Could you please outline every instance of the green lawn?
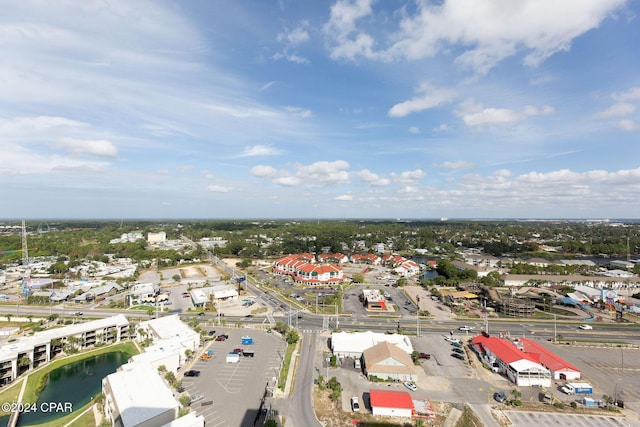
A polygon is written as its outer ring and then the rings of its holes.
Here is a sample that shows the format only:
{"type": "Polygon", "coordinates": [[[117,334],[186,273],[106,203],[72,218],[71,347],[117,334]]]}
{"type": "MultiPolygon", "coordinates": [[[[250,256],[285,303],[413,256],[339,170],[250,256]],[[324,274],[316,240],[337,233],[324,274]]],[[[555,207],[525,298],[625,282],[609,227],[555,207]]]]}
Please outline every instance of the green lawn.
{"type": "Polygon", "coordinates": [[[282,368],[280,372],[280,376],[278,382],[278,389],[284,390],[286,383],[287,378],[290,367],[292,355],[294,350],[295,350],[296,344],[288,344],[285,355],[282,368]]]}

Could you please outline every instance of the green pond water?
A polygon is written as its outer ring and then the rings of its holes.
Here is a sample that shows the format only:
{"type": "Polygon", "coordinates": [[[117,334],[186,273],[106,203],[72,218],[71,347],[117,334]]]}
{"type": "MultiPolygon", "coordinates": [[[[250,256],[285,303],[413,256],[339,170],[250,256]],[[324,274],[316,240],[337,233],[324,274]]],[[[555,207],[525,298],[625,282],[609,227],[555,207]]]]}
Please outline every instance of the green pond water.
{"type": "MultiPolygon", "coordinates": [[[[117,368],[128,361],[129,355],[122,351],[103,354],[67,364],[50,372],[48,383],[41,393],[36,403],[20,416],[18,426],[30,426],[45,423],[67,415],[72,411],[77,411],[92,400],[95,396],[101,392],[101,382],[104,377],[115,372],[117,368]]],[[[2,417],[0,421],[0,426],[6,426],[8,422],[8,417],[2,417]]]]}

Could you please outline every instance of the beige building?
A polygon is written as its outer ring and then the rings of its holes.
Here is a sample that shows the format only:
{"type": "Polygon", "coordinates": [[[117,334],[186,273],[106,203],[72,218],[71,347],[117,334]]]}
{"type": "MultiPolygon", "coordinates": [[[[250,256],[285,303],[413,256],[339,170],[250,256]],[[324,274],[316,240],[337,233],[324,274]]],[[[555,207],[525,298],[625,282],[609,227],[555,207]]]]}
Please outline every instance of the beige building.
{"type": "Polygon", "coordinates": [[[363,353],[363,357],[365,373],[370,380],[372,376],[383,380],[414,381],[417,379],[417,373],[412,360],[408,353],[396,346],[387,342],[382,342],[372,347],[367,349],[363,353]]]}

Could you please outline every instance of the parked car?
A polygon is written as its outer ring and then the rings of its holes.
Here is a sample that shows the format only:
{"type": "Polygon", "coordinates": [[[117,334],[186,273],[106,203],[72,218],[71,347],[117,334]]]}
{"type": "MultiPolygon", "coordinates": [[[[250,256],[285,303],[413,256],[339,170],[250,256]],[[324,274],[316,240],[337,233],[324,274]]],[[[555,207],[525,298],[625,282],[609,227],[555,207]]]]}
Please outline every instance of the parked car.
{"type": "Polygon", "coordinates": [[[416,391],[417,389],[417,388],[416,384],[412,382],[407,381],[402,384],[407,388],[412,391],[416,391]]]}
{"type": "Polygon", "coordinates": [[[185,378],[186,377],[197,377],[200,375],[200,371],[198,370],[189,370],[184,373],[185,378]]]}
{"type": "Polygon", "coordinates": [[[451,341],[451,345],[454,347],[458,348],[462,348],[462,344],[461,343],[457,341],[453,341],[452,343],[451,341]]]}
{"type": "Polygon", "coordinates": [[[474,327],[470,326],[461,326],[457,329],[460,331],[470,331],[474,329],[474,327]]]}
{"type": "Polygon", "coordinates": [[[591,330],[594,328],[590,325],[584,324],[579,326],[578,325],[578,329],[585,330],[591,330]]]}
{"type": "Polygon", "coordinates": [[[465,356],[463,354],[455,353],[451,353],[451,356],[460,360],[465,361],[465,356]]]}
{"type": "Polygon", "coordinates": [[[505,401],[507,397],[505,393],[502,391],[498,391],[493,394],[493,399],[500,403],[501,403],[505,401]]]}
{"type": "Polygon", "coordinates": [[[255,317],[251,314],[248,314],[244,317],[248,318],[252,318],[255,317]]]}
{"type": "Polygon", "coordinates": [[[225,341],[226,339],[227,338],[223,335],[219,335],[221,336],[216,337],[215,341],[221,342],[219,341],[225,341]]]}
{"type": "Polygon", "coordinates": [[[351,400],[351,405],[353,412],[359,412],[360,408],[359,401],[357,397],[352,397],[351,400]]]}
{"type": "Polygon", "coordinates": [[[460,348],[455,348],[454,347],[453,352],[460,354],[464,354],[464,350],[460,348]]]}
{"type": "Polygon", "coordinates": [[[420,359],[424,359],[429,360],[431,357],[431,355],[426,353],[421,353],[423,352],[419,353],[419,357],[420,359]]]}
{"type": "Polygon", "coordinates": [[[199,311],[198,316],[205,316],[205,313],[204,312],[200,312],[199,311]]]}
{"type": "Polygon", "coordinates": [[[208,332],[209,337],[210,336],[214,336],[216,332],[215,330],[212,330],[208,332]]]}
{"type": "Polygon", "coordinates": [[[241,354],[245,351],[241,348],[236,348],[232,351],[234,352],[232,353],[241,354]]]}

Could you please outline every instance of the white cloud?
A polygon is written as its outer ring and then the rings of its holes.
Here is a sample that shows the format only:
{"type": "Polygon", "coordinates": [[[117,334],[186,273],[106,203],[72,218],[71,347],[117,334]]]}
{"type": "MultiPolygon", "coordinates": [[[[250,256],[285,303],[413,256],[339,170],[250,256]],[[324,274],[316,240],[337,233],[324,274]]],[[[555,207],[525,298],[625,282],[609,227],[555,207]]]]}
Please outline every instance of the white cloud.
{"type": "Polygon", "coordinates": [[[475,164],[471,162],[465,161],[457,161],[453,162],[447,161],[441,164],[435,165],[444,169],[452,170],[467,169],[475,168],[475,164]]]}
{"type": "Polygon", "coordinates": [[[291,53],[291,50],[308,41],[310,37],[306,28],[309,25],[307,21],[302,21],[297,27],[292,30],[285,30],[277,35],[277,41],[284,44],[284,48],[283,51],[276,53],[271,57],[276,60],[284,59],[288,61],[300,64],[308,64],[311,62],[306,58],[295,53],[291,53]]]}
{"type": "Polygon", "coordinates": [[[418,134],[420,133],[420,129],[419,128],[415,126],[411,126],[410,128],[409,126],[408,132],[412,134],[418,134]]]}
{"type": "Polygon", "coordinates": [[[251,174],[257,177],[266,179],[276,184],[284,186],[296,186],[303,185],[309,187],[342,185],[350,183],[348,168],[349,170],[349,163],[342,160],[338,160],[333,162],[323,161],[316,162],[308,165],[298,164],[293,164],[293,171],[282,170],[278,170],[270,166],[256,166],[251,169],[251,174]]]}
{"type": "MultiPolygon", "coordinates": [[[[611,94],[611,98],[616,102],[608,108],[592,115],[594,119],[604,120],[620,118],[631,115],[637,111],[637,102],[640,101],[640,87],[633,87],[623,92],[616,92],[611,94]]],[[[639,129],[638,125],[633,118],[624,118],[614,123],[617,127],[625,131],[634,131],[639,129]]]]}
{"type": "Polygon", "coordinates": [[[356,174],[361,180],[368,184],[372,186],[379,187],[386,186],[390,184],[390,180],[382,177],[372,172],[367,169],[364,169],[356,173],[356,174]]]}
{"type": "Polygon", "coordinates": [[[4,118],[0,118],[0,132],[5,138],[14,136],[37,133],[50,130],[52,128],[76,128],[85,127],[86,124],[63,117],[53,116],[39,116],[35,117],[17,117],[9,119],[4,118]]]}
{"type": "Polygon", "coordinates": [[[634,131],[639,129],[639,127],[637,123],[632,120],[628,119],[626,119],[618,122],[618,126],[622,129],[626,131],[634,131]]]}
{"type": "Polygon", "coordinates": [[[271,166],[263,165],[258,165],[253,167],[250,171],[250,173],[254,176],[261,178],[272,178],[276,176],[277,176],[277,170],[271,166]]]}
{"type": "Polygon", "coordinates": [[[285,109],[287,112],[296,117],[303,118],[307,118],[311,117],[312,113],[310,110],[299,107],[290,106],[286,106],[285,109]]]}
{"type": "Polygon", "coordinates": [[[426,176],[425,172],[419,169],[411,171],[405,171],[400,174],[392,173],[392,178],[393,176],[395,182],[404,185],[413,185],[426,176]]]}
{"type": "Polygon", "coordinates": [[[338,0],[331,9],[331,16],[324,28],[331,44],[331,54],[333,58],[354,60],[361,57],[373,60],[390,60],[403,59],[418,60],[434,56],[439,53],[464,50],[456,59],[459,63],[481,73],[486,73],[499,62],[522,51],[526,53],[524,61],[526,65],[535,66],[556,53],[569,50],[574,39],[594,28],[624,4],[626,0],[520,0],[515,2],[506,0],[487,0],[476,2],[470,8],[467,0],[447,0],[436,2],[418,2],[415,12],[403,6],[401,10],[389,15],[377,16],[372,9],[372,2],[368,0],[352,1],[338,0]],[[396,15],[401,17],[396,32],[377,40],[372,35],[376,25],[388,24],[396,15]]]}
{"type": "Polygon", "coordinates": [[[259,91],[261,92],[266,90],[272,87],[276,84],[276,81],[270,81],[260,87],[259,91]]]}
{"type": "Polygon", "coordinates": [[[327,34],[333,35],[340,39],[345,37],[356,30],[356,21],[361,18],[366,16],[372,13],[371,5],[373,0],[339,0],[331,7],[330,14],[330,19],[324,29],[327,34]]]}
{"type": "Polygon", "coordinates": [[[309,34],[305,28],[308,24],[306,21],[294,29],[290,31],[285,31],[278,34],[277,39],[278,41],[283,42],[290,46],[294,46],[299,45],[309,40],[309,34]]]}
{"type": "Polygon", "coordinates": [[[627,92],[615,93],[612,95],[613,99],[619,102],[636,101],[640,100],[640,87],[633,87],[626,91],[627,92]]]}
{"type": "Polygon", "coordinates": [[[477,126],[487,124],[507,124],[521,121],[533,116],[546,115],[553,113],[554,109],[550,106],[546,106],[539,108],[531,106],[527,106],[521,111],[516,111],[511,109],[501,108],[484,108],[482,105],[471,102],[465,102],[457,112],[463,119],[466,124],[470,126],[477,126]]]}
{"type": "MultiPolygon", "coordinates": [[[[190,144],[174,145],[176,134],[183,141],[187,135],[196,145],[216,134],[216,153],[232,156],[237,147],[253,143],[268,134],[274,138],[285,137],[291,139],[308,134],[308,125],[295,120],[279,106],[272,106],[255,98],[256,83],[222,67],[217,61],[208,61],[206,51],[217,48],[215,37],[204,40],[202,31],[179,6],[167,3],[142,0],[135,6],[125,0],[87,0],[80,2],[41,3],[32,1],[13,2],[4,6],[0,26],[0,37],[4,61],[0,65],[0,92],[2,96],[3,111],[30,111],[41,119],[35,126],[52,126],[59,134],[43,139],[49,148],[61,137],[90,140],[109,140],[118,145],[119,153],[134,165],[134,154],[153,148],[154,155],[145,161],[164,162],[180,151],[182,155],[194,147],[190,144]],[[75,131],[68,133],[62,132],[64,126],[75,131]]],[[[29,132],[31,146],[37,143],[34,126],[29,132]]],[[[292,42],[302,40],[297,32],[291,36],[292,42]]]]}
{"type": "Polygon", "coordinates": [[[281,154],[281,150],[274,147],[262,145],[257,145],[253,146],[249,146],[245,147],[243,152],[238,156],[243,157],[271,156],[281,154]]]}
{"type": "Polygon", "coordinates": [[[280,53],[273,54],[272,59],[276,60],[280,60],[283,59],[288,61],[291,62],[299,64],[306,65],[312,63],[307,58],[300,56],[296,54],[284,53],[280,52],[280,53]]]}
{"type": "Polygon", "coordinates": [[[331,162],[325,161],[321,161],[308,165],[296,165],[296,176],[297,176],[308,184],[325,184],[332,185],[349,183],[349,172],[348,174],[349,163],[341,160],[331,162]]]}
{"type": "Polygon", "coordinates": [[[443,123],[444,124],[441,124],[435,128],[434,127],[433,131],[438,132],[446,131],[449,130],[449,126],[448,125],[443,123]]]}
{"type": "Polygon", "coordinates": [[[110,157],[114,158],[117,157],[118,151],[117,147],[112,142],[105,140],[82,140],[70,138],[62,138],[56,145],[56,147],[66,150],[73,154],[84,154],[93,155],[101,157],[110,157]]]}
{"type": "Polygon", "coordinates": [[[343,194],[345,195],[341,195],[334,198],[334,200],[341,201],[349,201],[353,200],[353,196],[348,194],[343,194]]]}
{"type": "Polygon", "coordinates": [[[301,180],[297,177],[293,176],[283,176],[277,178],[272,181],[275,183],[284,186],[297,186],[301,184],[301,180]]]}
{"type": "Polygon", "coordinates": [[[620,102],[613,105],[607,109],[603,111],[596,113],[593,117],[597,119],[606,119],[616,117],[624,116],[628,115],[632,113],[636,110],[636,106],[633,104],[624,102],[620,102]]]}
{"type": "Polygon", "coordinates": [[[209,192],[226,193],[230,191],[230,188],[225,186],[215,185],[210,185],[206,188],[209,192]]]}
{"type": "Polygon", "coordinates": [[[408,186],[405,186],[399,190],[397,191],[401,194],[415,194],[419,192],[419,190],[417,187],[406,185],[408,186]]]}
{"type": "Polygon", "coordinates": [[[635,206],[639,206],[636,196],[640,190],[640,167],[639,169],[614,171],[594,170],[581,172],[565,169],[548,172],[531,172],[515,175],[506,170],[501,170],[487,176],[472,174],[466,176],[453,187],[449,189],[433,189],[433,204],[445,206],[463,206],[468,215],[476,215],[480,212],[499,212],[503,210],[529,217],[535,217],[543,213],[549,216],[548,205],[556,206],[551,214],[560,217],[575,217],[579,213],[593,212],[592,207],[612,204],[617,207],[613,210],[603,212],[615,212],[623,205],[631,209],[635,206]]]}
{"type": "Polygon", "coordinates": [[[456,95],[454,91],[445,89],[432,88],[424,83],[417,91],[422,94],[411,99],[394,105],[387,114],[391,117],[403,117],[413,113],[436,107],[442,104],[449,103],[454,99],[456,95]]]}

